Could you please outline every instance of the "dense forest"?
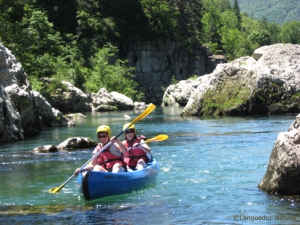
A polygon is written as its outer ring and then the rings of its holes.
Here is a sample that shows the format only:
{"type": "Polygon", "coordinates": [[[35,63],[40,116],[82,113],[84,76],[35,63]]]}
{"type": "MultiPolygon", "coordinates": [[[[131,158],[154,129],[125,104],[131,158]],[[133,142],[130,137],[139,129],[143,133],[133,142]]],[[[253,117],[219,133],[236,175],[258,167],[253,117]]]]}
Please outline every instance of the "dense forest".
{"type": "Polygon", "coordinates": [[[254,20],[247,14],[241,12],[239,4],[237,0],[232,3],[228,0],[86,0],[71,0],[67,1],[55,0],[12,0],[8,1],[0,0],[0,40],[17,58],[23,66],[34,89],[41,92],[45,97],[50,96],[58,87],[63,88],[60,80],[66,80],[86,92],[96,92],[103,86],[109,91],[116,91],[124,94],[135,100],[143,100],[143,94],[137,91],[138,85],[134,79],[134,68],[127,66],[127,60],[120,47],[128,43],[151,40],[164,40],[168,39],[180,42],[182,46],[192,52],[198,46],[207,46],[212,53],[225,55],[229,61],[239,57],[252,54],[253,50],[261,46],[280,42],[300,44],[300,21],[285,22],[282,26],[272,22],[268,22],[265,17],[259,20],[254,20]],[[44,88],[45,78],[51,78],[51,85],[44,88]],[[117,53],[118,58],[114,57],[117,53]]]}
{"type": "MultiPolygon", "coordinates": [[[[285,22],[296,21],[300,21],[300,0],[267,0],[263,1],[259,0],[237,0],[240,7],[241,12],[244,12],[254,19],[261,19],[264,17],[270,22],[274,22],[282,26],[285,22]]],[[[232,4],[235,0],[230,0],[232,4]]]]}

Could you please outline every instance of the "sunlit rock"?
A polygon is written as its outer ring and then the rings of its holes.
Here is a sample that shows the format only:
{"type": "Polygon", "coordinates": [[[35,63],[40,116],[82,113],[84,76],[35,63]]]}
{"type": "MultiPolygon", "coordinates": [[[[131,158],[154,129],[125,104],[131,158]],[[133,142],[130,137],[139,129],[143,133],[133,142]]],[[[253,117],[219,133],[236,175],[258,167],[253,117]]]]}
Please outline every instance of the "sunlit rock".
{"type": "Polygon", "coordinates": [[[262,180],[259,184],[258,187],[265,191],[270,193],[287,194],[300,194],[300,129],[300,115],[299,113],[295,120],[291,125],[288,131],[279,133],[275,142],[272,152],[270,156],[267,170],[262,180]]]}
{"type": "Polygon", "coordinates": [[[265,46],[256,49],[252,57],[241,57],[229,63],[218,64],[215,70],[210,74],[196,78],[194,81],[182,81],[177,84],[169,86],[163,98],[163,105],[185,105],[182,116],[222,115],[284,114],[300,112],[300,45],[290,44],[273,44],[275,45],[265,46]],[[191,82],[195,84],[195,88],[190,84],[191,82]]]}

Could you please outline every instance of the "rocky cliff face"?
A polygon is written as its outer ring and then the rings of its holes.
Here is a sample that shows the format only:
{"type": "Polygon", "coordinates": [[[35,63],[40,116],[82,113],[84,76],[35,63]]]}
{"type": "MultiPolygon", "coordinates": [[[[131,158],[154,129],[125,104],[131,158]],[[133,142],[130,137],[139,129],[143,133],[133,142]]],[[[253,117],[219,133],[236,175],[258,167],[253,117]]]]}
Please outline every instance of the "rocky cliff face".
{"type": "Polygon", "coordinates": [[[187,102],[184,109],[182,116],[221,115],[238,115],[261,114],[275,114],[298,113],[300,109],[300,46],[291,44],[276,44],[274,45],[261,47],[255,51],[252,57],[243,57],[229,63],[219,64],[216,68],[213,73],[200,77],[193,81],[182,81],[175,85],[169,87],[165,93],[163,100],[163,105],[168,105],[181,104],[177,99],[184,98],[181,102],[187,102]],[[177,90],[180,90],[179,94],[177,90]]]}
{"type": "Polygon", "coordinates": [[[184,80],[195,75],[203,75],[207,73],[210,73],[216,68],[217,64],[227,62],[224,57],[213,56],[204,46],[198,49],[194,49],[194,53],[190,53],[178,43],[167,40],[166,41],[154,42],[138,42],[127,46],[123,46],[123,51],[127,53],[127,58],[129,61],[129,65],[136,67],[135,77],[140,86],[139,90],[145,93],[145,102],[150,102],[161,105],[165,89],[171,84],[173,77],[177,80],[184,80]]]}
{"type": "Polygon", "coordinates": [[[21,140],[26,136],[36,135],[40,133],[43,125],[67,125],[67,120],[48,105],[47,106],[45,98],[42,103],[39,101],[38,94],[33,92],[27,78],[26,74],[21,65],[9,50],[0,42],[0,143],[12,141],[21,140]]]}
{"type": "Polygon", "coordinates": [[[30,100],[32,97],[31,89],[21,65],[11,53],[11,52],[0,43],[0,106],[0,142],[10,141],[23,139],[25,135],[30,135],[39,133],[41,130],[41,126],[39,126],[40,118],[36,114],[33,109],[35,106],[34,101],[30,100]]]}

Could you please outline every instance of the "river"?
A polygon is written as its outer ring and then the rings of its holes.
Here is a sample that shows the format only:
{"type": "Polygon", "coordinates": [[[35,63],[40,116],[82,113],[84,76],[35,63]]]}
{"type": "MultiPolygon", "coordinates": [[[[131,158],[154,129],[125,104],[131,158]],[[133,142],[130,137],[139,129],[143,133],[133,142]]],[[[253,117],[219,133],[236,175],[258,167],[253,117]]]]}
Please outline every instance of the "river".
{"type": "Polygon", "coordinates": [[[76,168],[82,166],[91,156],[92,149],[82,149],[77,151],[46,154],[32,154],[34,147],[50,144],[58,145],[69,137],[81,136],[96,139],[95,131],[100,124],[108,124],[112,129],[113,135],[117,135],[122,129],[124,123],[129,122],[124,120],[123,115],[127,114],[133,119],[143,111],[127,111],[100,113],[88,113],[86,120],[75,120],[76,126],[72,127],[54,128],[46,129],[38,136],[22,141],[0,145],[0,224],[128,224],[170,224],[174,225],[183,224],[299,224],[300,220],[299,211],[300,201],[297,196],[286,196],[270,195],[257,188],[266,171],[270,154],[274,143],[279,132],[287,131],[295,116],[210,117],[196,117],[180,118],[181,108],[172,107],[166,108],[157,107],[150,115],[135,124],[138,133],[150,138],[160,134],[167,134],[170,138],[162,142],[149,143],[154,155],[160,166],[160,170],[156,183],[144,189],[132,193],[90,201],[85,201],[79,192],[74,177],[58,194],[51,194],[47,191],[53,187],[58,187],[71,176],[76,168]]]}

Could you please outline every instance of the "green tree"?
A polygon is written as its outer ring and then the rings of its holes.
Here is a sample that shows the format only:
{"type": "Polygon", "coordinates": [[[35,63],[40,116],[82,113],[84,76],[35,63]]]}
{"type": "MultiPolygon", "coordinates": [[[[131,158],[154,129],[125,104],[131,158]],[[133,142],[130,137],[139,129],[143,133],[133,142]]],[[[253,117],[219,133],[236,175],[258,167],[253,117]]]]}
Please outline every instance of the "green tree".
{"type": "Polygon", "coordinates": [[[249,35],[248,40],[249,40],[253,43],[257,43],[260,46],[268,45],[271,44],[271,37],[268,31],[264,30],[258,30],[253,32],[249,35]]]}
{"type": "Polygon", "coordinates": [[[237,0],[234,0],[234,4],[233,9],[238,21],[237,29],[238,28],[240,31],[241,27],[242,19],[240,11],[240,8],[237,0]]]}
{"type": "Polygon", "coordinates": [[[239,26],[238,23],[239,23],[237,17],[236,17],[234,12],[231,10],[228,10],[224,11],[221,15],[221,19],[223,26],[226,26],[227,28],[231,28],[233,29],[238,27],[239,26]]]}
{"type": "Polygon", "coordinates": [[[117,52],[117,48],[111,45],[109,45],[101,49],[91,59],[91,64],[93,67],[89,70],[89,74],[87,78],[86,85],[86,90],[89,92],[98,92],[100,88],[106,88],[109,92],[116,91],[125,95],[135,100],[141,97],[141,94],[136,91],[136,87],[139,85],[133,80],[135,67],[128,67],[126,59],[123,61],[119,59],[116,60],[114,64],[109,63],[114,56],[117,52]]]}
{"type": "Polygon", "coordinates": [[[271,22],[273,23],[268,23],[267,25],[267,29],[270,34],[271,38],[271,42],[272,44],[280,42],[279,40],[280,30],[281,32],[281,27],[276,23],[271,22]]]}
{"type": "Polygon", "coordinates": [[[154,35],[161,38],[169,38],[174,39],[177,29],[177,18],[179,14],[178,11],[171,10],[171,9],[167,1],[168,0],[141,0],[141,4],[144,12],[148,20],[148,23],[149,27],[154,35]]]}
{"type": "Polygon", "coordinates": [[[203,26],[201,22],[202,15],[203,11],[202,1],[200,0],[184,0],[180,1],[178,0],[174,6],[173,7],[173,11],[177,8],[179,12],[178,21],[178,40],[186,47],[191,51],[195,50],[195,46],[198,46],[202,44],[204,39],[203,36],[202,32],[203,26]]]}
{"type": "Polygon", "coordinates": [[[222,29],[222,40],[223,48],[225,51],[229,60],[232,60],[236,58],[237,54],[238,47],[241,41],[241,37],[242,38],[238,29],[234,28],[227,28],[225,25],[222,29]]]}
{"type": "Polygon", "coordinates": [[[213,3],[214,2],[206,1],[205,6],[205,12],[202,18],[203,28],[203,32],[205,39],[206,43],[210,46],[214,46],[214,51],[221,48],[221,29],[223,25],[222,23],[221,14],[218,8],[217,9],[213,3]]]}
{"type": "Polygon", "coordinates": [[[216,5],[219,7],[220,11],[220,12],[224,12],[228,10],[232,10],[232,8],[229,0],[219,0],[217,1],[215,0],[216,5]]]}
{"type": "Polygon", "coordinates": [[[284,43],[300,44],[300,22],[298,21],[293,21],[291,22],[287,22],[283,24],[280,34],[280,41],[284,43]]]}
{"type": "Polygon", "coordinates": [[[18,35],[14,35],[4,36],[4,41],[8,48],[10,48],[22,64],[28,76],[34,76],[38,78],[45,77],[49,77],[54,74],[57,69],[57,58],[55,58],[64,52],[61,47],[62,45],[60,34],[53,29],[53,25],[49,23],[46,14],[42,11],[33,9],[28,6],[25,6],[24,9],[25,14],[21,22],[16,22],[12,24],[13,29],[18,35]],[[9,37],[13,38],[10,40],[6,39],[9,37]]]}

